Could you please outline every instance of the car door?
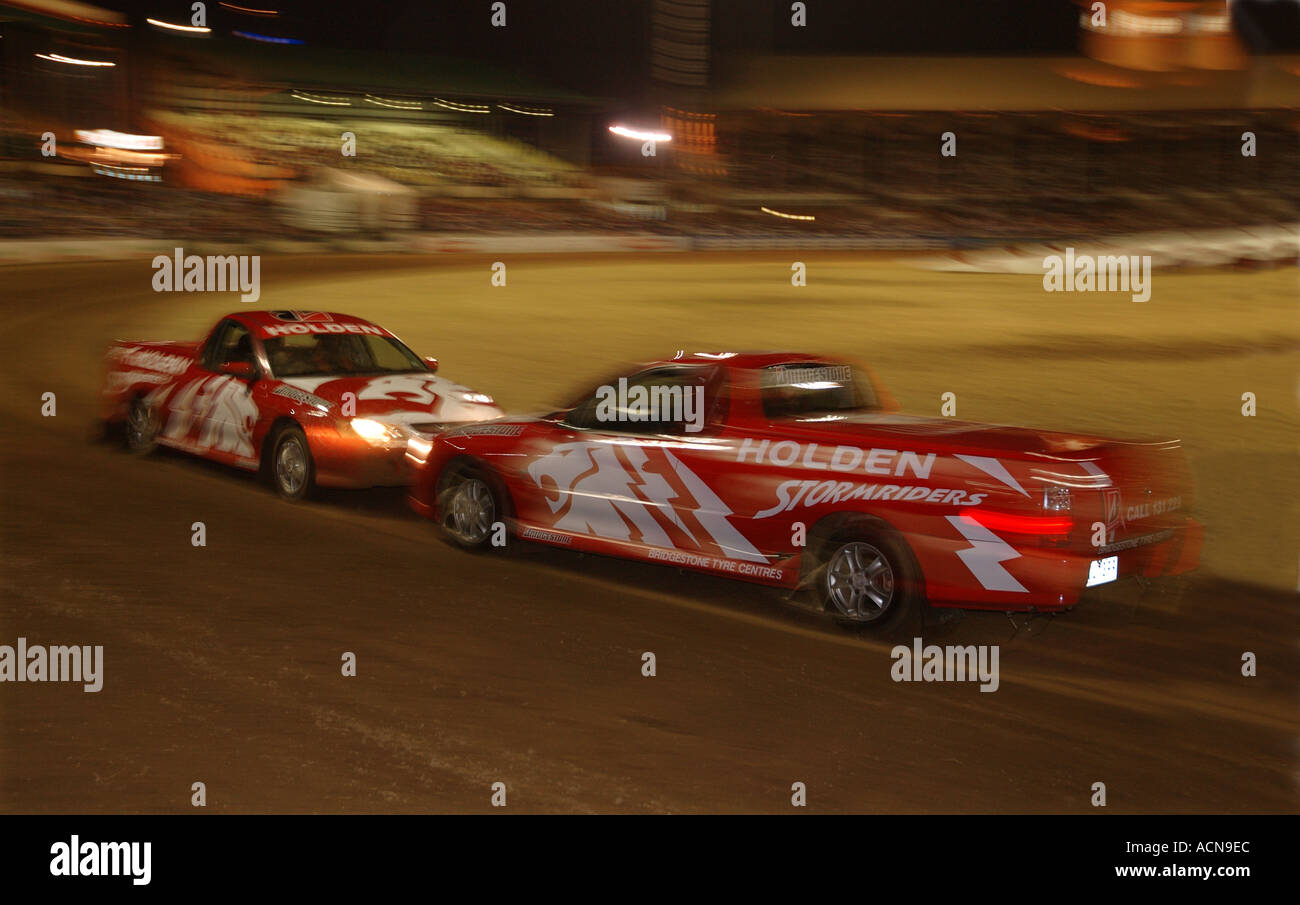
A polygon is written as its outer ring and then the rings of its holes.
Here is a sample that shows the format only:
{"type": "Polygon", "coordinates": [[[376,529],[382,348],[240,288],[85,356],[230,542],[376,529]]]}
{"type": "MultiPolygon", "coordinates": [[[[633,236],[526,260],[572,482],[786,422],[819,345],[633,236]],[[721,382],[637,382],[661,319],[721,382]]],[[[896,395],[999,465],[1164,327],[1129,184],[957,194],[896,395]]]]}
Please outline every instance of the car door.
{"type": "Polygon", "coordinates": [[[762,558],[728,520],[731,510],[710,487],[710,476],[722,462],[714,432],[719,405],[725,405],[725,371],[715,366],[675,365],[652,368],[603,386],[559,420],[553,442],[528,464],[528,475],[546,505],[534,517],[553,530],[599,538],[615,546],[681,550],[728,558],[762,558]]]}
{"type": "Polygon", "coordinates": [[[259,414],[253,391],[255,380],[222,373],[222,368],[232,363],[243,363],[251,366],[253,375],[262,376],[265,372],[258,359],[255,339],[247,327],[237,321],[228,320],[213,350],[213,360],[207,363],[214,374],[204,385],[203,420],[199,442],[209,455],[247,467],[256,466],[253,436],[259,414]]]}
{"type": "Polygon", "coordinates": [[[205,360],[225,327],[224,321],[212,332],[187,369],[172,382],[151,397],[150,402],[159,415],[159,429],[158,440],[161,444],[178,448],[190,452],[200,452],[198,441],[204,420],[203,415],[202,390],[212,373],[205,364],[205,360]]]}
{"type": "Polygon", "coordinates": [[[253,338],[245,325],[228,318],[215,329],[191,368],[166,403],[160,441],[188,451],[246,467],[255,467],[256,459],[252,439],[259,412],[248,381],[221,372],[221,366],[241,360],[259,368],[253,338]]]}

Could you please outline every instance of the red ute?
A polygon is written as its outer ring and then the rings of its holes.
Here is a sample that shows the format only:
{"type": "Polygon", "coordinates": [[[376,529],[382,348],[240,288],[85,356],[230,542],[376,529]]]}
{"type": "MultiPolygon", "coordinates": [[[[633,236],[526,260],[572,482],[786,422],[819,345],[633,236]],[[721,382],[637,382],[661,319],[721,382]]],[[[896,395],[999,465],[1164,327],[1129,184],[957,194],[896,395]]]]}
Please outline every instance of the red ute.
{"type": "Polygon", "coordinates": [[[436,375],[437,361],[418,357],[387,330],[360,318],[322,312],[288,311],[248,311],[224,316],[201,343],[117,341],[108,351],[102,415],[107,424],[123,427],[128,447],[143,452],[161,444],[246,469],[265,469],[280,494],[293,500],[305,496],[313,486],[357,487],[406,484],[410,475],[404,454],[408,438],[430,435],[447,424],[485,420],[501,416],[492,399],[436,375]]]}
{"type": "Polygon", "coordinates": [[[939,606],[1052,611],[1072,607],[1086,587],[1133,575],[1173,575],[1196,567],[1201,527],[1184,513],[1191,504],[1189,472],[1178,441],[1131,442],[901,414],[867,370],[848,361],[798,354],[694,354],[647,365],[596,389],[573,406],[540,418],[508,418],[412,442],[408,454],[418,467],[410,502],[417,511],[440,522],[452,540],[468,548],[499,543],[504,529],[532,541],[689,568],[777,586],[811,588],[835,617],[859,623],[891,623],[920,598],[939,606]]]}

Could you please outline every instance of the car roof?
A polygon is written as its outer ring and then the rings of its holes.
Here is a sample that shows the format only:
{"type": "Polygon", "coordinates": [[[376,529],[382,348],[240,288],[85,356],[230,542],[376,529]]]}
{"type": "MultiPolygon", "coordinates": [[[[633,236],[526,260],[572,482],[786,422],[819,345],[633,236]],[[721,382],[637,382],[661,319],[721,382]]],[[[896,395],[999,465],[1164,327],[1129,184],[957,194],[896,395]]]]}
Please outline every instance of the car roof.
{"type": "Polygon", "coordinates": [[[280,325],[288,323],[322,323],[357,324],[373,326],[380,326],[368,320],[351,315],[335,312],[273,309],[275,310],[242,310],[229,313],[223,317],[238,320],[249,326],[263,327],[280,325]]]}
{"type": "Polygon", "coordinates": [[[646,363],[651,366],[682,364],[699,365],[709,365],[724,364],[731,368],[746,370],[751,369],[760,369],[774,365],[798,362],[812,362],[843,361],[840,356],[816,355],[800,352],[758,351],[742,351],[740,352],[681,352],[673,358],[646,363]]]}

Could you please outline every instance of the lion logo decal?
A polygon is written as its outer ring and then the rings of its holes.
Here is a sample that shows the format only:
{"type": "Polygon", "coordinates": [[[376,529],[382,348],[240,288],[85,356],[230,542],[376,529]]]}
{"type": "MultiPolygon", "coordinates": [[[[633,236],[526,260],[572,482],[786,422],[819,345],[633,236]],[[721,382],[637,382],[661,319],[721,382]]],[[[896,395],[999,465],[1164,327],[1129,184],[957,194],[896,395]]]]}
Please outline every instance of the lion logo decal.
{"type": "Polygon", "coordinates": [[[557,446],[529,466],[529,476],[545,494],[557,530],[672,549],[704,549],[714,546],[721,557],[766,563],[766,558],[727,520],[733,511],[693,472],[667,449],[600,443],[576,442],[557,446]]]}

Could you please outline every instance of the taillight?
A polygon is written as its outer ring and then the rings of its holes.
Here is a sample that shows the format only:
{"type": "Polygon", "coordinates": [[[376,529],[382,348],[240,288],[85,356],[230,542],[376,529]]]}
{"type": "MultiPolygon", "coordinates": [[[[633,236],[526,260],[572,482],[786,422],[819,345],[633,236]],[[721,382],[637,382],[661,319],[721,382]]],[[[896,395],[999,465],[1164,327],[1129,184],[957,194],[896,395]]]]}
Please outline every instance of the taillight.
{"type": "Polygon", "coordinates": [[[1029,515],[977,509],[961,513],[961,519],[975,523],[994,531],[1003,531],[1020,534],[1065,536],[1071,532],[1073,525],[1071,517],[1056,515],[1029,515]]]}
{"type": "Polygon", "coordinates": [[[1046,512],[1069,512],[1071,508],[1071,493],[1069,487],[1050,484],[1044,487],[1042,509],[1046,512]]]}

